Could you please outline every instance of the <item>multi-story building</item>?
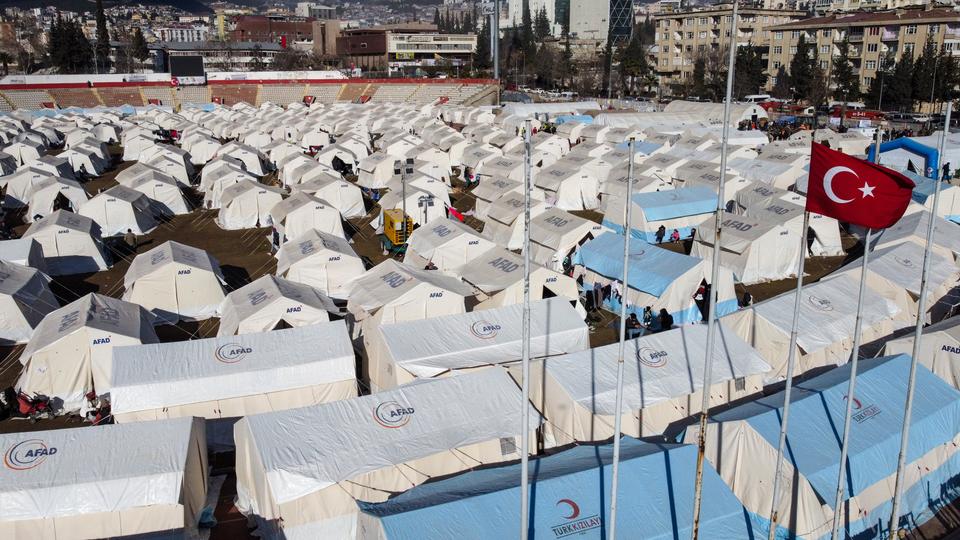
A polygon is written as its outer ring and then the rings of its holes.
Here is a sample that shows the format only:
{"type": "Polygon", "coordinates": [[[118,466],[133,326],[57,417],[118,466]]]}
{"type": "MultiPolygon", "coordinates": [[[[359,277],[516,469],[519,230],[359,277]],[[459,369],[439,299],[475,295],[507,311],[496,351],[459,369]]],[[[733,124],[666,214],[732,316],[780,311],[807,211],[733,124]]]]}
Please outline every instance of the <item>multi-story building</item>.
{"type": "Polygon", "coordinates": [[[371,70],[400,69],[447,64],[464,65],[469,62],[476,48],[477,38],[476,34],[438,34],[435,27],[411,24],[344,30],[337,39],[337,52],[348,64],[361,68],[371,70]]]}
{"type": "Polygon", "coordinates": [[[317,20],[313,21],[313,52],[318,55],[323,56],[331,56],[337,54],[336,44],[341,32],[341,21],[334,19],[332,20],[317,20]]]}
{"type": "Polygon", "coordinates": [[[200,42],[207,41],[209,37],[209,28],[204,24],[192,24],[175,23],[157,27],[153,29],[153,33],[160,41],[167,42],[200,42]]]}
{"type": "Polygon", "coordinates": [[[313,19],[282,17],[273,17],[245,15],[237,18],[235,27],[232,32],[234,41],[245,41],[279,43],[283,37],[289,42],[297,42],[312,41],[313,33],[313,19]]]}
{"type": "MultiPolygon", "coordinates": [[[[859,76],[862,90],[867,90],[885,58],[889,56],[898,61],[907,54],[915,58],[920,55],[929,35],[938,49],[943,48],[955,56],[960,56],[960,12],[947,8],[936,8],[838,14],[811,18],[774,26],[769,29],[771,33],[767,72],[774,76],[781,66],[788,68],[797,48],[801,35],[809,45],[821,68],[829,75],[835,55],[839,55],[839,45],[845,38],[849,44],[848,55],[859,76]]],[[[772,77],[768,83],[771,88],[775,81],[772,77]]]]}
{"type": "Polygon", "coordinates": [[[802,0],[798,0],[798,4],[803,4],[803,7],[815,10],[819,13],[826,13],[838,11],[848,12],[862,10],[886,10],[914,6],[935,4],[936,0],[802,0]]]}
{"type": "MultiPolygon", "coordinates": [[[[692,77],[695,62],[698,57],[716,53],[726,48],[731,41],[732,23],[732,3],[706,8],[682,11],[666,11],[658,13],[655,17],[656,30],[657,62],[656,70],[663,84],[682,84],[687,79],[692,77]]],[[[767,49],[771,42],[771,27],[798,20],[806,15],[802,11],[746,7],[740,6],[736,31],[737,46],[752,45],[767,49]]]]}
{"type": "Polygon", "coordinates": [[[321,19],[337,19],[336,8],[311,2],[299,2],[296,6],[295,13],[298,17],[321,19]]]}
{"type": "Polygon", "coordinates": [[[501,14],[507,17],[500,19],[500,28],[509,28],[522,25],[523,15],[523,6],[526,1],[529,7],[531,20],[535,20],[536,16],[541,10],[545,10],[548,18],[551,23],[551,31],[556,34],[560,28],[557,17],[556,8],[556,0],[501,0],[501,4],[506,4],[507,7],[506,12],[501,14]]]}
{"type": "Polygon", "coordinates": [[[632,32],[634,14],[632,0],[569,0],[569,32],[574,36],[581,39],[594,39],[606,42],[609,36],[616,46],[629,40],[632,32]]]}

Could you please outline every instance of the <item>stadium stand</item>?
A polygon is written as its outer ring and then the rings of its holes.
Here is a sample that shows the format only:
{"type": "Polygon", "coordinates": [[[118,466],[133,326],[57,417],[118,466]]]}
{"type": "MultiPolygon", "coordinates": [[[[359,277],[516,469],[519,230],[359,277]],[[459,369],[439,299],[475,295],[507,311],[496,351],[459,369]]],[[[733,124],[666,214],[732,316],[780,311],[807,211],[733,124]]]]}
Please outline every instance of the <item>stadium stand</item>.
{"type": "Polygon", "coordinates": [[[422,84],[417,89],[407,100],[419,104],[432,104],[438,101],[443,97],[450,97],[451,91],[451,87],[447,85],[433,84],[422,84]]]}
{"type": "Polygon", "coordinates": [[[345,85],[343,89],[338,96],[337,101],[344,102],[356,102],[360,97],[364,95],[368,84],[364,83],[357,84],[353,83],[350,83],[345,85]]]}
{"type": "Polygon", "coordinates": [[[211,92],[212,96],[222,98],[224,105],[229,106],[242,102],[255,106],[258,104],[258,85],[244,84],[227,84],[225,85],[215,85],[211,86],[211,92]]]}
{"type": "Polygon", "coordinates": [[[407,102],[412,94],[419,88],[417,85],[399,84],[387,84],[379,86],[373,94],[369,88],[366,92],[367,95],[371,95],[371,102],[407,102]]]}
{"type": "Polygon", "coordinates": [[[54,99],[58,107],[63,108],[73,107],[88,108],[98,107],[103,105],[92,88],[51,88],[47,91],[54,99]]]}
{"type": "Polygon", "coordinates": [[[141,91],[144,99],[147,104],[149,104],[151,100],[158,100],[161,105],[172,105],[175,103],[171,89],[166,86],[142,86],[141,91]]]}
{"type": "Polygon", "coordinates": [[[337,101],[337,98],[343,88],[344,84],[309,84],[306,88],[304,94],[314,96],[316,102],[329,104],[337,101]]]}
{"type": "Polygon", "coordinates": [[[145,105],[143,98],[138,87],[105,87],[96,89],[104,105],[114,107],[125,105],[140,106],[145,105]]]}
{"type": "Polygon", "coordinates": [[[11,105],[18,109],[39,109],[44,108],[46,103],[54,103],[54,99],[46,90],[8,90],[3,93],[11,105]]]}
{"type": "Polygon", "coordinates": [[[256,104],[258,106],[263,103],[268,102],[279,105],[285,105],[290,103],[302,101],[304,95],[305,86],[301,84],[293,84],[289,85],[261,85],[256,104]]]}
{"type": "Polygon", "coordinates": [[[211,96],[210,87],[204,86],[185,86],[177,89],[175,95],[179,105],[187,104],[191,103],[196,104],[201,104],[210,103],[212,98],[211,96]]]}

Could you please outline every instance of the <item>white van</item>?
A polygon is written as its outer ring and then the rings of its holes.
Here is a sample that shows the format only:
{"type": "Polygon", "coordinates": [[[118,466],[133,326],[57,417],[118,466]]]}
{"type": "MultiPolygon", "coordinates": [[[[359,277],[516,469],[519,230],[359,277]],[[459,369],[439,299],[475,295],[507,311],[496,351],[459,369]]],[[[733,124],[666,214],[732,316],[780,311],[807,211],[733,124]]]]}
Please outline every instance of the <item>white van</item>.
{"type": "Polygon", "coordinates": [[[765,102],[770,100],[771,96],[767,94],[758,94],[756,95],[748,95],[744,97],[744,102],[754,104],[765,102]]]}

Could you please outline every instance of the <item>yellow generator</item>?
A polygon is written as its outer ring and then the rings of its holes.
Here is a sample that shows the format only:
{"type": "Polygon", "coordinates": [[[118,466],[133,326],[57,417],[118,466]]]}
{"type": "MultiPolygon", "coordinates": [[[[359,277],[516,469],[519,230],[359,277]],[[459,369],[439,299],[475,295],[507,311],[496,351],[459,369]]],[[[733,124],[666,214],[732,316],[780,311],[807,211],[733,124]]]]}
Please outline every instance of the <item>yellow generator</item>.
{"type": "MultiPolygon", "coordinates": [[[[404,233],[404,228],[402,219],[403,213],[401,209],[390,209],[384,211],[384,215],[383,219],[384,225],[384,234],[388,241],[395,246],[399,246],[406,243],[407,239],[404,233]]],[[[413,230],[413,223],[409,216],[406,219],[406,232],[408,236],[413,230]]]]}

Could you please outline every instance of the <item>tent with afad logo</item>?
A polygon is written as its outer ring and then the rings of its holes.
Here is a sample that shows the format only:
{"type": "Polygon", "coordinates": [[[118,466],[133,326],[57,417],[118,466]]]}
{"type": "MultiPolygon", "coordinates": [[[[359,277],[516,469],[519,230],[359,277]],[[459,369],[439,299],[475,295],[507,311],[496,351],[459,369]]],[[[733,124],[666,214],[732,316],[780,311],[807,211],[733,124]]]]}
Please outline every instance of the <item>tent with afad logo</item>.
{"type": "Polygon", "coordinates": [[[34,329],[47,313],[60,307],[50,288],[50,279],[40,271],[34,268],[0,260],[0,343],[5,345],[28,342],[34,329]]]}
{"type": "Polygon", "coordinates": [[[11,539],[115,538],[190,538],[199,535],[198,524],[207,496],[207,456],[203,423],[200,419],[183,418],[155,422],[27,432],[0,435],[0,450],[5,454],[0,472],[0,537],[11,539]]]}
{"type": "MultiPolygon", "coordinates": [[[[380,393],[303,408],[243,417],[235,426],[237,486],[237,507],[246,515],[255,519],[263,536],[296,539],[336,538],[341,540],[365,538],[359,526],[357,500],[379,502],[433,478],[492,463],[519,459],[520,437],[522,430],[522,403],[520,389],[500,367],[452,377],[421,381],[380,393]]],[[[530,406],[530,432],[540,423],[539,415],[530,406]]]]}
{"type": "Polygon", "coordinates": [[[346,298],[348,291],[347,285],[354,279],[365,272],[365,267],[361,258],[357,255],[348,241],[343,238],[314,229],[281,245],[276,254],[277,260],[277,275],[293,281],[311,286],[328,296],[335,298],[346,298]]]}

